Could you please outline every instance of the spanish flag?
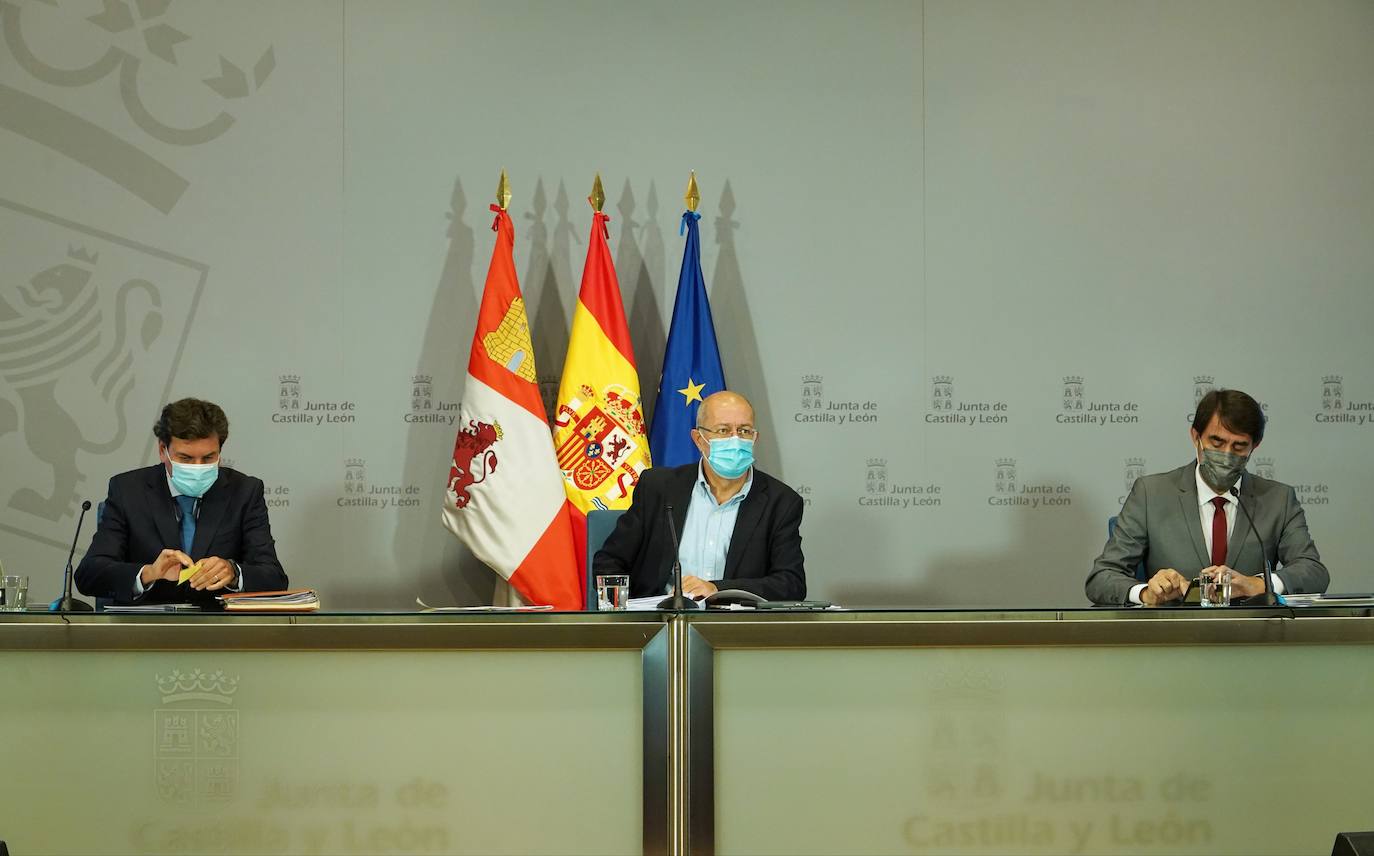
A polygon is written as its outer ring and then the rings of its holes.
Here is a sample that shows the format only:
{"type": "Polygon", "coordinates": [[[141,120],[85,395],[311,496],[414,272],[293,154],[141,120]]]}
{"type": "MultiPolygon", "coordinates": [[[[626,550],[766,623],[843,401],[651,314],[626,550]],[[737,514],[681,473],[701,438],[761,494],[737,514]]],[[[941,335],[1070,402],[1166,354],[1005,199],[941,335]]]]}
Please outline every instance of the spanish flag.
{"type": "Polygon", "coordinates": [[[442,514],[444,524],[499,576],[495,600],[498,605],[529,604],[553,606],[560,610],[580,610],[584,603],[573,523],[561,485],[542,401],[538,390],[530,331],[513,260],[514,229],[504,205],[509,200],[504,172],[500,206],[494,205],[496,240],[477,319],[442,514]]]}
{"type": "MultiPolygon", "coordinates": [[[[554,444],[570,507],[585,581],[586,514],[593,509],[627,509],[640,473],[651,465],[635,361],[621,295],[608,244],[608,216],[599,210],[594,213],[586,260],[554,417],[554,444]]],[[[592,200],[597,209],[600,187],[599,175],[592,200]]]]}

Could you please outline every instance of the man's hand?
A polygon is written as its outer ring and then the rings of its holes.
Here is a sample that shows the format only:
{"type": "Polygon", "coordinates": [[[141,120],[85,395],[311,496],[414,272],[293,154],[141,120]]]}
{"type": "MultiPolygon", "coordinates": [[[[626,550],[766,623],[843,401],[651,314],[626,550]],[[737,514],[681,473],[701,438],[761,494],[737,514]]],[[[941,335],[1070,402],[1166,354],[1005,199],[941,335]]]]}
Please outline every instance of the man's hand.
{"type": "Polygon", "coordinates": [[[1170,567],[1159,571],[1153,576],[1141,593],[1141,602],[1146,605],[1157,605],[1181,599],[1187,590],[1189,583],[1180,573],[1170,567]]]}
{"type": "Polygon", "coordinates": [[[718,588],[714,583],[692,576],[684,576],[683,581],[683,591],[684,595],[695,600],[700,600],[717,592],[718,588]]]}
{"type": "Polygon", "coordinates": [[[1231,595],[1232,599],[1253,597],[1265,593],[1265,587],[1263,576],[1250,576],[1219,565],[1215,570],[1231,570],[1231,595]]]}
{"type": "Polygon", "coordinates": [[[162,550],[153,563],[143,566],[140,572],[140,580],[146,589],[158,580],[169,580],[175,583],[179,578],[181,570],[194,564],[193,560],[185,553],[179,550],[169,548],[162,550]]]}
{"type": "Polygon", "coordinates": [[[200,568],[188,581],[192,589],[213,591],[222,589],[233,583],[236,577],[234,566],[224,559],[217,557],[208,557],[200,561],[200,568]]]}

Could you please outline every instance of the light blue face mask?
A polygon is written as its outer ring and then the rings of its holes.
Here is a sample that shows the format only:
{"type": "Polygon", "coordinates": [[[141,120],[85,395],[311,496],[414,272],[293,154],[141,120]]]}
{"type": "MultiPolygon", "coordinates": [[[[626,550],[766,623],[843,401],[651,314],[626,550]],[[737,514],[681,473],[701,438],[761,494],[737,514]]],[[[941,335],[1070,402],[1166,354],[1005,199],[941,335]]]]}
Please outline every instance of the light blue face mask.
{"type": "Polygon", "coordinates": [[[754,441],[731,436],[726,438],[709,440],[709,451],[707,460],[712,469],[723,478],[732,479],[742,476],[754,463],[753,447],[754,441]]]}
{"type": "Polygon", "coordinates": [[[219,463],[199,464],[187,464],[175,462],[171,462],[172,471],[171,476],[171,483],[181,494],[199,498],[203,496],[217,480],[219,463]]]}

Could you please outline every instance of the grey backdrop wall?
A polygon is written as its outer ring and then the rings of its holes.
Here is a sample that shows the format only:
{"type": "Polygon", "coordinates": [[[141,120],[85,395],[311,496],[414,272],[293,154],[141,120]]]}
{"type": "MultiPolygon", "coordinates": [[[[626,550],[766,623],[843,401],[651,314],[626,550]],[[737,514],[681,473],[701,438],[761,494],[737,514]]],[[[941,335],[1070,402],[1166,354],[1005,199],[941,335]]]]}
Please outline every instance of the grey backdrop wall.
{"type": "Polygon", "coordinates": [[[33,576],[34,600],[54,597],[80,499],[100,500],[109,475],[156,459],[149,428],[162,402],[188,394],[220,401],[233,421],[226,459],[266,480],[280,552],[294,582],[320,587],[329,607],[486,601],[493,579],[439,526],[438,513],[473,318],[492,242],[488,208],[501,167],[513,177],[518,267],[534,324],[540,375],[556,387],[591,220],[584,198],[599,169],[647,404],[652,405],[681,252],[677,226],[688,168],[701,181],[704,264],[729,383],[753,397],[764,434],[761,464],[806,494],[805,544],[813,595],[850,603],[1082,604],[1082,580],[1132,477],[1188,461],[1187,416],[1210,384],[1247,388],[1266,404],[1271,428],[1253,467],[1297,486],[1337,590],[1371,589],[1374,577],[1360,550],[1371,493],[1374,287],[1374,5],[1367,2],[489,3],[421,2],[46,3],[0,0],[0,562],[33,576]],[[349,504],[393,487],[384,505],[349,504]]]}

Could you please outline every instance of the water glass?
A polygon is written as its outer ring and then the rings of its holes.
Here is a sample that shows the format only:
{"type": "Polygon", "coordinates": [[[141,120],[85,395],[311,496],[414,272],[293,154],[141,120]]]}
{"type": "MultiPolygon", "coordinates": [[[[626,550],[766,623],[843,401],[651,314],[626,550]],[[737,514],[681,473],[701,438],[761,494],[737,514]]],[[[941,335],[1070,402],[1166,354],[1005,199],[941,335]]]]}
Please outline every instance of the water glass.
{"type": "Polygon", "coordinates": [[[622,611],[627,609],[629,596],[629,575],[598,575],[596,579],[598,611],[622,611]]]}
{"type": "Polygon", "coordinates": [[[27,591],[30,579],[26,576],[0,576],[0,611],[25,611],[27,603],[27,591]]]}
{"type": "Polygon", "coordinates": [[[1222,607],[1229,606],[1231,597],[1232,579],[1232,571],[1226,567],[1208,572],[1204,571],[1199,577],[1200,593],[1200,604],[1204,607],[1222,607]]]}

